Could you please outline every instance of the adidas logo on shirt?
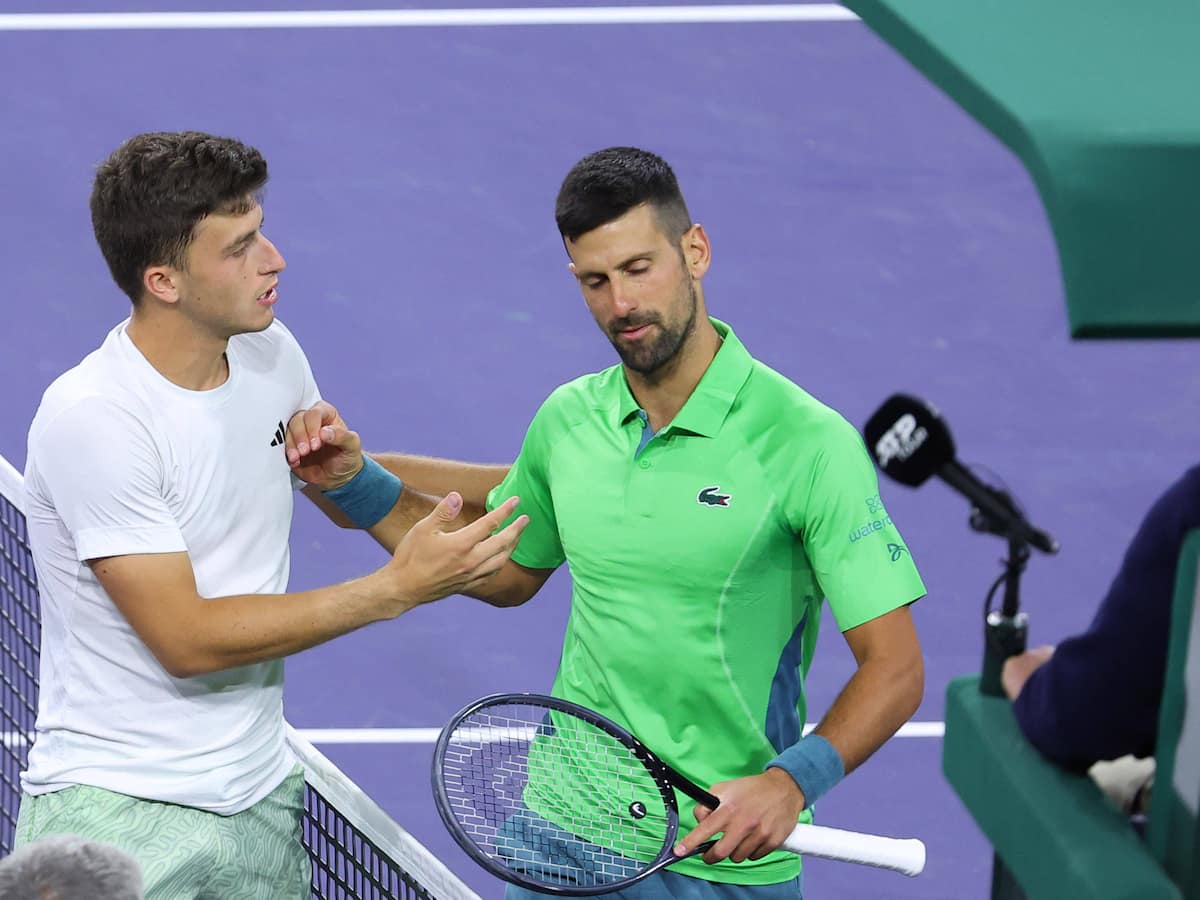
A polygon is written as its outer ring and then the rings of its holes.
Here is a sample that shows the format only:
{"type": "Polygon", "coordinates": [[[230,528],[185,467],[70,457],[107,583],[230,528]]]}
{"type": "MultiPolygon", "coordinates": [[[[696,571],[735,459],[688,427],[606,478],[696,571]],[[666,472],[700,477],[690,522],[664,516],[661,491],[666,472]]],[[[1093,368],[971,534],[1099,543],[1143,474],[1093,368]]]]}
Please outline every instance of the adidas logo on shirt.
{"type": "Polygon", "coordinates": [[[270,444],[271,447],[275,447],[284,444],[286,437],[282,421],[280,421],[276,429],[273,439],[270,444]]]}

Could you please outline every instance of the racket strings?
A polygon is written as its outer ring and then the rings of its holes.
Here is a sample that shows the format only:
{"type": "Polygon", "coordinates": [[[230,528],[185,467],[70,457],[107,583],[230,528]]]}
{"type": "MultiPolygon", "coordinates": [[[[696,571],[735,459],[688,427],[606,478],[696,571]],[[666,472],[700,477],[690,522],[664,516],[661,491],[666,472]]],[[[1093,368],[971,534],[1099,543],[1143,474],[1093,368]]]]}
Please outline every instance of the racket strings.
{"type": "Polygon", "coordinates": [[[494,863],[541,883],[556,886],[602,886],[630,880],[660,856],[674,832],[674,820],[653,775],[629,747],[603,730],[573,715],[536,706],[508,705],[481,709],[459,723],[448,738],[442,766],[443,785],[454,816],[466,836],[494,863]]]}

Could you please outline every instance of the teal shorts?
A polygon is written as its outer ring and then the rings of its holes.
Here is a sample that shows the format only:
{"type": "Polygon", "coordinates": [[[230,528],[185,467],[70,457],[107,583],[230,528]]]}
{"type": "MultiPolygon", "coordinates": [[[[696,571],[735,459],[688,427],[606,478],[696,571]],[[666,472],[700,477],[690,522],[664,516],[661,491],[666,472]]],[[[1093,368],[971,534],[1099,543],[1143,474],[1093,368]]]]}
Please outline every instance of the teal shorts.
{"type": "Polygon", "coordinates": [[[132,855],[142,865],[146,900],[311,900],[311,862],[300,840],[305,786],[303,770],[298,766],[276,790],[248,809],[229,817],[184,806],[136,798],[90,786],[76,786],[37,796],[23,795],[16,827],[15,844],[19,847],[51,834],[72,834],[113,845],[132,855]]]}

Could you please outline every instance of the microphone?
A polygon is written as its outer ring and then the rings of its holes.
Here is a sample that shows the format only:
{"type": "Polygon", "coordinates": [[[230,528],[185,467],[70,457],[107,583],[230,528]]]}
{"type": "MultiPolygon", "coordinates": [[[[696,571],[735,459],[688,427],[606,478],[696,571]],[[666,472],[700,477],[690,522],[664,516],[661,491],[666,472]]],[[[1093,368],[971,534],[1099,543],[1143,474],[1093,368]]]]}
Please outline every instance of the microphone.
{"type": "Polygon", "coordinates": [[[864,428],[864,436],[868,447],[879,467],[888,477],[910,487],[921,486],[931,475],[936,475],[969,500],[975,509],[970,524],[977,530],[991,531],[1028,544],[1048,554],[1056,553],[1060,547],[1054,537],[1028,523],[1007,493],[985,484],[957,461],[954,442],[949,429],[935,407],[911,395],[894,394],[871,416],[864,428]]]}

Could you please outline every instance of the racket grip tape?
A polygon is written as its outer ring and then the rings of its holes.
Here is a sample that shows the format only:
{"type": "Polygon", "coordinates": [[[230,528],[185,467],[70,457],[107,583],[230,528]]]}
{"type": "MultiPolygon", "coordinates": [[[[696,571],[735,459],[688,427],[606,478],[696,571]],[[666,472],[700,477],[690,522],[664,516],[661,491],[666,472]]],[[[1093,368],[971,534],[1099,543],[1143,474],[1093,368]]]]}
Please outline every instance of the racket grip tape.
{"type": "Polygon", "coordinates": [[[915,839],[898,839],[814,825],[799,824],[784,842],[783,848],[794,853],[888,869],[912,877],[922,873],[926,860],[926,848],[922,841],[915,839]]]}

